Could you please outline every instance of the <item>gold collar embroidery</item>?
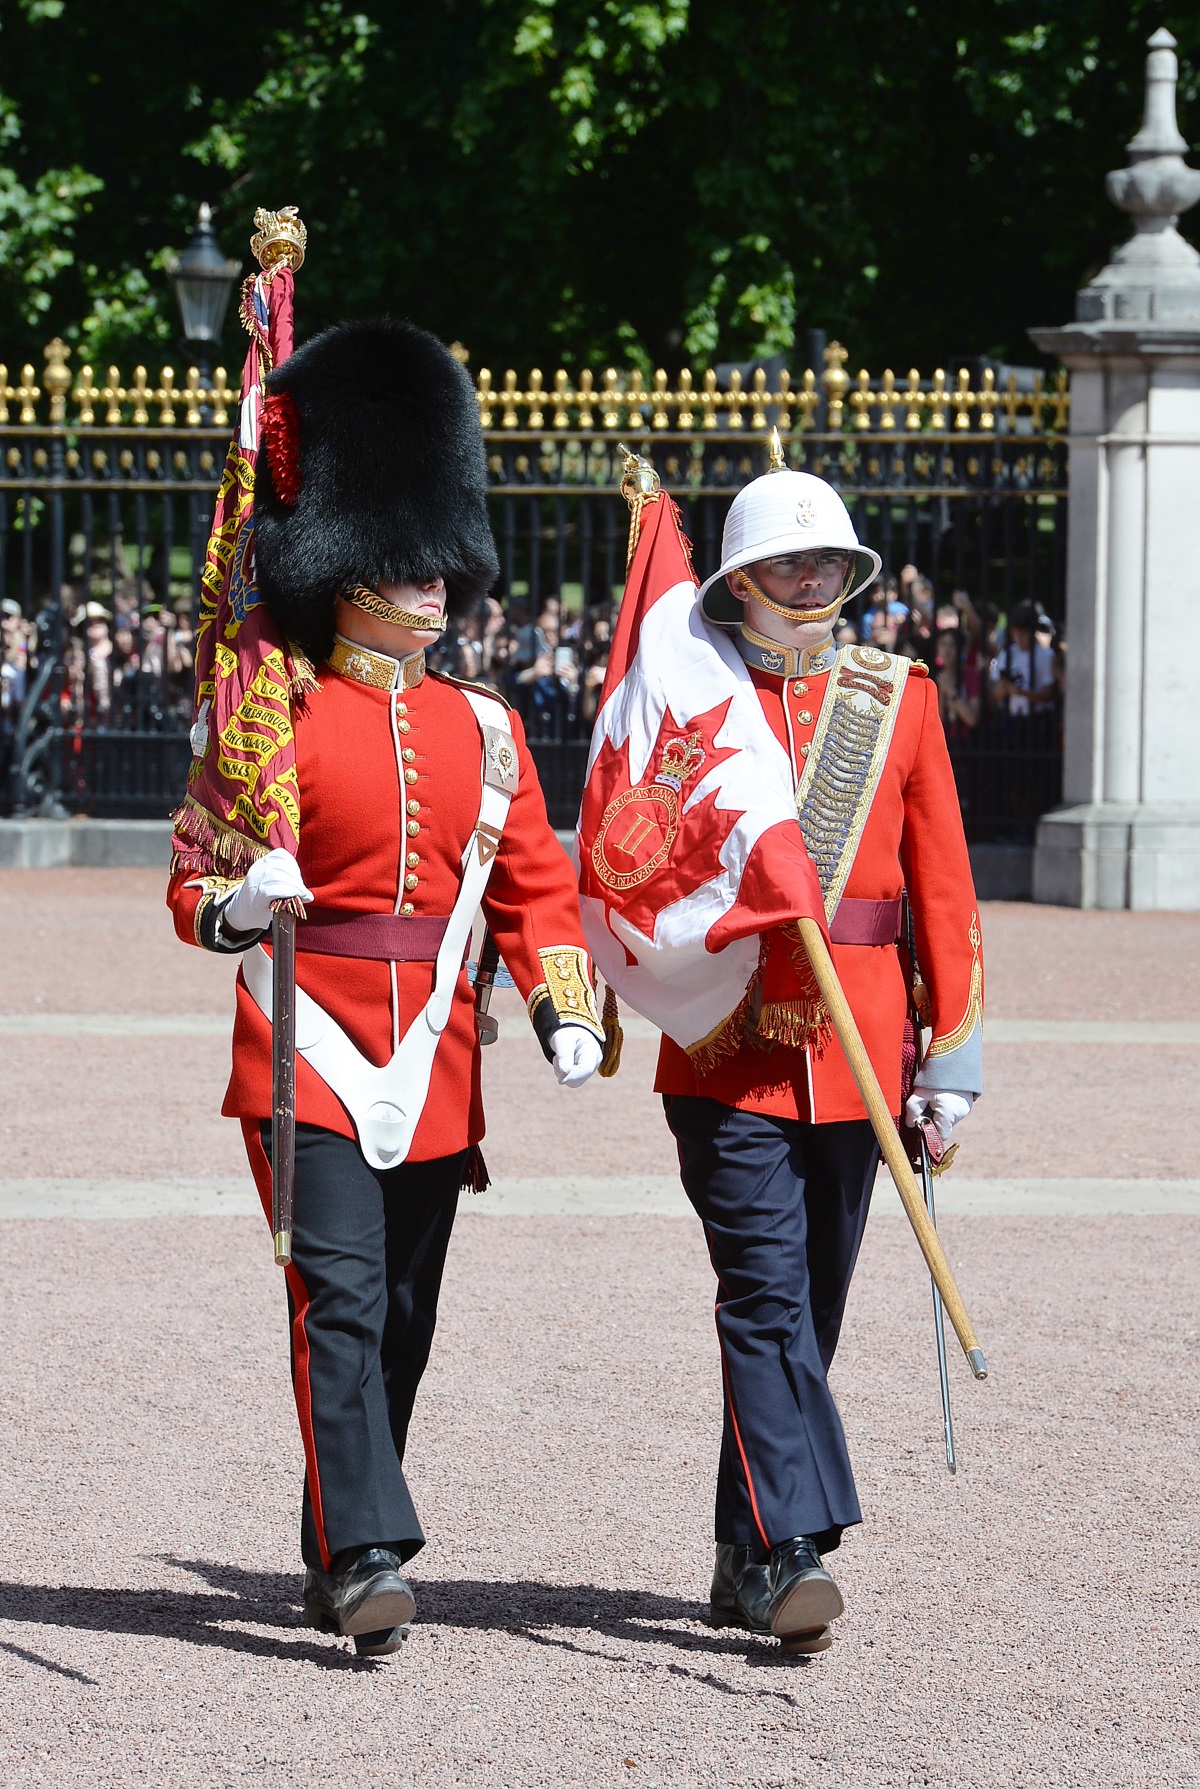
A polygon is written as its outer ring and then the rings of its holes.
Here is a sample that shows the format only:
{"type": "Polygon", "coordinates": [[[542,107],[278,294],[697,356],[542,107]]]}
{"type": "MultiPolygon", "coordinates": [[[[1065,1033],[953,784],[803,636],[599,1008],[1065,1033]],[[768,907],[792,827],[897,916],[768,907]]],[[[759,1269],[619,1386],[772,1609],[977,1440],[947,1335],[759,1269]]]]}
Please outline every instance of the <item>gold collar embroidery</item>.
{"type": "Polygon", "coordinates": [[[742,657],[747,663],[782,679],[820,674],[829,670],[834,662],[835,650],[832,635],[813,650],[802,651],[787,647],[758,634],[743,625],[735,637],[735,642],[742,657]]]}
{"type": "Polygon", "coordinates": [[[332,670],[362,684],[382,690],[411,689],[423,682],[426,670],[424,650],[420,650],[401,659],[393,658],[346,639],[339,634],[335,636],[335,643],[328,662],[332,670]]]}

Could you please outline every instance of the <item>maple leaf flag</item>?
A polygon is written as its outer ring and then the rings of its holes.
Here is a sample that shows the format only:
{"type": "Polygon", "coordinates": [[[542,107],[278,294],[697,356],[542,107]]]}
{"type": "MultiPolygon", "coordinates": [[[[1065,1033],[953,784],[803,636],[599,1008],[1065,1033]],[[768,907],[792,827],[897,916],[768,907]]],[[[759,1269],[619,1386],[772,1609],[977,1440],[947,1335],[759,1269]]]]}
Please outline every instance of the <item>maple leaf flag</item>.
{"type": "Polygon", "coordinates": [[[762,935],[802,917],[817,919],[828,940],[821,888],[798,825],[791,763],[768,723],[748,671],[729,636],[704,618],[677,507],[664,492],[643,499],[642,526],[620,609],[591,745],[577,836],[583,926],[594,960],[615,993],[684,1048],[696,1053],[721,1034],[761,983],[762,935]]]}

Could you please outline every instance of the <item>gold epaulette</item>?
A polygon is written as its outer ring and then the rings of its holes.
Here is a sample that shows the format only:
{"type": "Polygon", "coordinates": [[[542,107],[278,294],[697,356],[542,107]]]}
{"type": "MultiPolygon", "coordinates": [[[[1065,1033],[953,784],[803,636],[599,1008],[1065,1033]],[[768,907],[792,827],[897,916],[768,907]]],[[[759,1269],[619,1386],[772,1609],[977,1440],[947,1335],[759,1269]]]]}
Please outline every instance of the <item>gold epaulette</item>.
{"type": "Polygon", "coordinates": [[[931,674],[929,667],[926,662],[920,659],[915,659],[910,662],[910,675],[916,674],[917,675],[927,677],[931,674]]]}
{"type": "Polygon", "coordinates": [[[514,704],[494,688],[478,681],[463,679],[441,670],[435,671],[430,670],[428,674],[457,687],[474,691],[500,702],[503,707],[511,712],[515,712],[514,704]]]}

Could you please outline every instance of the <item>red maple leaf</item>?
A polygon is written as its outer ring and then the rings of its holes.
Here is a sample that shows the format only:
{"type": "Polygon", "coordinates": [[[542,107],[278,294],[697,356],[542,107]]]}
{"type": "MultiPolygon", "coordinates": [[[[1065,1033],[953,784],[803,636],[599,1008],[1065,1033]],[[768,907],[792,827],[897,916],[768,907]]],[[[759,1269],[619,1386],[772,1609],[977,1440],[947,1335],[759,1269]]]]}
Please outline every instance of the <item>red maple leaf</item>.
{"type": "Polygon", "coordinates": [[[717,807],[713,793],[683,812],[691,789],[717,765],[735,754],[737,747],[718,748],[713,741],[727,718],[730,699],[683,725],[667,708],[640,783],[632,786],[627,741],[617,750],[605,739],[585,789],[580,826],[582,849],[581,890],[604,903],[609,924],[614,912],[652,939],[659,911],[690,894],[721,873],[720,852],[744,810],[717,807]]]}

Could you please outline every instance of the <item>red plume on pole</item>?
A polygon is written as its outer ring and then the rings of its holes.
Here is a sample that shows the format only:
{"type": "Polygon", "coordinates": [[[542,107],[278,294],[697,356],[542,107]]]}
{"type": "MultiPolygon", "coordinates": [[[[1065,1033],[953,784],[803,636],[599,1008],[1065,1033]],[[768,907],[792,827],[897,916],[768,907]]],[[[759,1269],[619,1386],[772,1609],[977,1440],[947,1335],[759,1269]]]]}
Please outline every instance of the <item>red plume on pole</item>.
{"type": "Polygon", "coordinates": [[[228,450],[202,575],[197,648],[195,714],[190,740],[194,754],[185,799],[174,817],[174,867],[210,875],[242,875],[253,859],[278,846],[296,852],[301,826],[291,702],[316,684],[311,666],[285,642],[258,596],[254,573],[254,489],[260,445],[270,454],[273,479],[285,500],[298,496],[300,475],[298,431],[284,404],[264,399],[265,377],[292,354],[294,339],[294,279],[304,257],[307,234],[294,206],[277,212],[257,211],[251,247],[262,269],[244,283],[240,314],[251,340],[243,371],[237,428],[228,450]]]}

